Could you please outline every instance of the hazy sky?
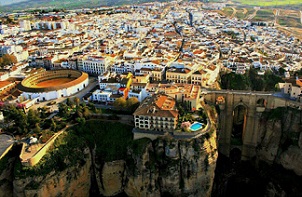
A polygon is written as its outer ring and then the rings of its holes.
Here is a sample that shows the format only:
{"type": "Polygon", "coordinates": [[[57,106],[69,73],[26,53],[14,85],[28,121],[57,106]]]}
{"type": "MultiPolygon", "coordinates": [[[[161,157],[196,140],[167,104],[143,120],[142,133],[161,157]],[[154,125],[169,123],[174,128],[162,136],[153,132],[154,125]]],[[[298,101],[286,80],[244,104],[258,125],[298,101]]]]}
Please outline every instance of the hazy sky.
{"type": "Polygon", "coordinates": [[[20,2],[25,1],[29,1],[27,0],[0,0],[0,5],[6,5],[20,2]]]}

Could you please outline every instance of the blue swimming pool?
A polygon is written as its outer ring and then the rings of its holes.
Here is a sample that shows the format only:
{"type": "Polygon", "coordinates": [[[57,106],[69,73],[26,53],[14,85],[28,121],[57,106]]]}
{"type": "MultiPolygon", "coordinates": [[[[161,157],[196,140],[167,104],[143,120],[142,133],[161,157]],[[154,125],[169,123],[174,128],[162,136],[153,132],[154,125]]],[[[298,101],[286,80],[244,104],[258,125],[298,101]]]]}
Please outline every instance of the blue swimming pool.
{"type": "Polygon", "coordinates": [[[198,122],[193,123],[190,127],[191,132],[192,131],[196,131],[201,129],[203,124],[198,122]]]}

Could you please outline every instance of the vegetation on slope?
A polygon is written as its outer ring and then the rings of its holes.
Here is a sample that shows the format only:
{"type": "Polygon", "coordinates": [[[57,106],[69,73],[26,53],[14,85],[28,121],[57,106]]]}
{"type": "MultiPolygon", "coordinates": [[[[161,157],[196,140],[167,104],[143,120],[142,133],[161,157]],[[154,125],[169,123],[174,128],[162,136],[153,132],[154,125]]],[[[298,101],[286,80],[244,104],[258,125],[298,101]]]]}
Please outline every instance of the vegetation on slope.
{"type": "Polygon", "coordinates": [[[33,167],[26,167],[22,166],[20,161],[17,162],[15,166],[15,177],[24,177],[37,175],[41,175],[43,176],[49,174],[52,170],[59,171],[65,170],[68,167],[78,165],[84,165],[88,153],[84,150],[88,147],[92,149],[96,148],[96,154],[98,162],[110,161],[122,159],[126,159],[127,150],[127,146],[132,143],[132,128],[133,127],[116,122],[102,122],[98,120],[89,120],[84,124],[75,126],[57,138],[51,151],[45,155],[37,165],[33,167]]]}
{"type": "Polygon", "coordinates": [[[133,139],[132,132],[132,126],[127,125],[117,122],[102,122],[98,120],[89,120],[83,126],[78,126],[74,128],[75,134],[84,140],[88,146],[92,149],[96,147],[96,151],[97,159],[100,163],[103,161],[112,161],[126,158],[127,150],[127,146],[131,144],[133,139]]]}
{"type": "Polygon", "coordinates": [[[60,136],[56,139],[52,150],[43,157],[38,164],[32,167],[28,167],[22,166],[20,159],[16,162],[14,172],[14,176],[17,177],[40,176],[44,176],[48,174],[52,171],[58,172],[66,169],[68,166],[83,165],[85,164],[85,159],[87,155],[83,153],[86,146],[84,141],[73,133],[65,133],[60,136]]]}
{"type": "Polygon", "coordinates": [[[243,75],[233,73],[233,72],[221,75],[221,87],[224,89],[245,90],[266,91],[274,91],[275,89],[275,85],[280,82],[283,82],[282,78],[276,75],[270,71],[266,71],[264,75],[258,75],[256,69],[251,69],[243,75]]]}

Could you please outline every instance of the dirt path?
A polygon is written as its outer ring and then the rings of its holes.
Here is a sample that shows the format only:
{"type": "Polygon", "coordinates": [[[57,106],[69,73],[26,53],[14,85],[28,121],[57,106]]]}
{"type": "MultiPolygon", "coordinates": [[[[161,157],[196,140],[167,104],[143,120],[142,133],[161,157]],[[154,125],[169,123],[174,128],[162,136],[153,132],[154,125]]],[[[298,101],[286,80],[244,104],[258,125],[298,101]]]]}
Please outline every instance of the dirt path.
{"type": "Polygon", "coordinates": [[[276,9],[277,10],[273,10],[275,11],[273,12],[275,16],[274,25],[278,25],[278,22],[277,24],[278,20],[277,21],[278,17],[278,16],[280,12],[280,10],[276,9]]]}
{"type": "Polygon", "coordinates": [[[243,14],[246,14],[248,11],[246,8],[243,8],[243,14]]]}
{"type": "Polygon", "coordinates": [[[235,7],[231,7],[233,10],[233,12],[231,16],[230,17],[230,18],[234,18],[236,14],[237,11],[235,7]]]}
{"type": "Polygon", "coordinates": [[[247,17],[248,20],[253,19],[256,15],[259,9],[260,8],[255,8],[255,12],[247,17]]]}

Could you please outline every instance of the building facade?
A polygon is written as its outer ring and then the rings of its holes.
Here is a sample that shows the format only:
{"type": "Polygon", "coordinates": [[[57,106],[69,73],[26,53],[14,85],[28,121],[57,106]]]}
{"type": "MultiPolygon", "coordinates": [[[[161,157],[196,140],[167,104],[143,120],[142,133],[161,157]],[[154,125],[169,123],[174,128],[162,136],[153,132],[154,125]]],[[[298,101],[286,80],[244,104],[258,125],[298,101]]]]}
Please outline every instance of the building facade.
{"type": "Polygon", "coordinates": [[[134,113],[135,128],[143,130],[159,131],[164,132],[174,131],[176,129],[178,120],[178,111],[176,108],[176,101],[171,97],[167,95],[163,94],[156,94],[151,97],[147,97],[137,109],[134,113]]]}

